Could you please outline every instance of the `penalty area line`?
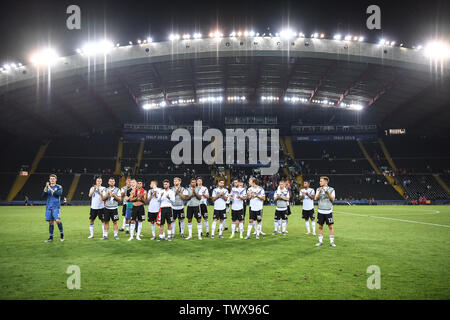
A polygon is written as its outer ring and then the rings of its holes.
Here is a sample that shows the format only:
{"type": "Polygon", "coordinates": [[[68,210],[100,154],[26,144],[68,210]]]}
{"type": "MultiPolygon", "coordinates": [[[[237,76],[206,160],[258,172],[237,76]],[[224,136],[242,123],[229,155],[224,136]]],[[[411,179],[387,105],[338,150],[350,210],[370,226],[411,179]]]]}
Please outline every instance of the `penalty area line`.
{"type": "Polygon", "coordinates": [[[368,217],[382,219],[395,221],[412,223],[419,224],[434,226],[449,228],[450,228],[450,226],[448,225],[435,224],[433,223],[422,222],[411,220],[407,220],[403,219],[393,218],[378,216],[367,215],[361,214],[357,214],[348,212],[340,211],[334,211],[337,213],[341,213],[355,216],[368,217]]]}

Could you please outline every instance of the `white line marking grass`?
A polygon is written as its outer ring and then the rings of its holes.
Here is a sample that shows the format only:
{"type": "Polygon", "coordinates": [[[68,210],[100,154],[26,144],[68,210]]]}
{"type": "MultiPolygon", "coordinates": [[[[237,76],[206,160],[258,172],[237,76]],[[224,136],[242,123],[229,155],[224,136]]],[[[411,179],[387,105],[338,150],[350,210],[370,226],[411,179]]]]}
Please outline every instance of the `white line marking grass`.
{"type": "Polygon", "coordinates": [[[402,219],[385,217],[380,216],[376,216],[361,214],[352,213],[348,212],[340,211],[335,211],[333,212],[357,216],[366,217],[376,218],[381,219],[389,220],[403,222],[419,224],[434,226],[449,228],[450,228],[450,225],[435,224],[433,223],[422,222],[411,220],[402,219]]]}

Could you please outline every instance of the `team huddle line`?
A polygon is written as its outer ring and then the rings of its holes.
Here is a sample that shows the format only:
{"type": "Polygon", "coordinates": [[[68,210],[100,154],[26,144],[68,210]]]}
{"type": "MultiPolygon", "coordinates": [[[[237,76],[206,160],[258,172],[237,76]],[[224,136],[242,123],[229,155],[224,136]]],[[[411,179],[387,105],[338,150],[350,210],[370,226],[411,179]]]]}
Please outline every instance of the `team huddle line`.
{"type": "MultiPolygon", "coordinates": [[[[251,177],[248,182],[250,187],[245,189],[243,180],[235,179],[230,191],[226,188],[224,179],[219,179],[218,185],[210,194],[201,177],[191,179],[188,187],[181,187],[181,178],[175,177],[171,188],[169,179],[164,180],[160,189],[156,180],[152,180],[148,191],[144,189],[142,180],[128,177],[125,186],[120,189],[115,186],[116,180],[112,177],[108,179],[108,187],[102,186],[103,181],[101,177],[97,177],[95,183],[89,190],[91,201],[89,221],[89,239],[94,238],[94,222],[97,217],[102,223],[102,240],[108,239],[109,229],[109,220],[113,222],[114,239],[119,240],[118,233],[124,231],[130,235],[127,241],[141,240],[142,225],[146,217],[145,205],[148,204],[148,220],[151,224],[152,240],[160,241],[165,240],[171,241],[175,238],[176,220],[178,219],[180,237],[188,240],[192,239],[192,222],[194,218],[197,222],[198,239],[202,240],[204,224],[207,237],[214,239],[217,225],[219,222],[219,238],[223,238],[223,232],[227,227],[225,222],[231,202],[231,239],[238,230],[240,239],[244,238],[244,225],[247,200],[250,208],[246,239],[250,239],[253,227],[258,240],[262,234],[262,218],[263,204],[266,198],[265,190],[259,185],[258,179],[251,177]],[[214,204],[213,219],[210,232],[207,206],[209,198],[214,204]],[[119,216],[119,205],[122,201],[123,227],[119,230],[118,226],[119,216]],[[188,237],[185,236],[185,204],[188,223],[188,237]],[[159,226],[159,235],[156,234],[156,226],[159,226]],[[164,232],[167,224],[167,238],[164,232]]],[[[305,221],[307,234],[315,234],[314,200],[318,200],[318,213],[317,217],[319,246],[323,245],[323,225],[327,223],[330,233],[330,245],[334,247],[333,210],[333,203],[335,199],[335,189],[328,186],[329,178],[324,176],[320,178],[320,185],[315,192],[308,181],[304,181],[304,188],[300,190],[300,198],[303,202],[302,217],[305,221]]],[[[45,219],[49,222],[49,238],[46,242],[53,242],[54,222],[56,222],[60,232],[61,241],[65,241],[60,214],[62,187],[56,183],[57,175],[51,174],[42,194],[47,199],[45,219]]],[[[273,198],[276,204],[273,235],[281,234],[286,237],[288,217],[291,213],[290,207],[291,191],[286,185],[286,181],[281,180],[273,198]]]]}

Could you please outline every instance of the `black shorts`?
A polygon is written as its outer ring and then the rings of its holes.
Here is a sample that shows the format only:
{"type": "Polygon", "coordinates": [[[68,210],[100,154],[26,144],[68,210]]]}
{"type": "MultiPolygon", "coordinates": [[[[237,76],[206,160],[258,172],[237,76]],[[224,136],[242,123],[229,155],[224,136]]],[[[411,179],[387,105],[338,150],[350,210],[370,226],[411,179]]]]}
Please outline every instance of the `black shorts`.
{"type": "Polygon", "coordinates": [[[287,208],[287,214],[288,216],[291,215],[290,205],[288,205],[287,208]]]}
{"type": "Polygon", "coordinates": [[[201,215],[205,220],[208,219],[208,209],[206,204],[200,204],[200,213],[201,215]]]}
{"type": "Polygon", "coordinates": [[[122,216],[125,216],[126,214],[126,209],[127,205],[125,203],[122,207],[122,216]]]}
{"type": "Polygon", "coordinates": [[[91,207],[90,212],[90,220],[94,220],[98,217],[99,219],[103,221],[104,217],[104,208],[100,209],[92,209],[91,207]]]}
{"type": "Polygon", "coordinates": [[[158,213],[159,212],[148,212],[148,221],[152,223],[155,223],[157,219],[158,213]]]}
{"type": "Polygon", "coordinates": [[[302,213],[302,218],[306,220],[310,219],[313,220],[315,219],[314,213],[314,209],[308,210],[304,210],[303,208],[302,213]]]}
{"type": "Polygon", "coordinates": [[[282,211],[278,210],[276,210],[275,213],[275,220],[286,220],[287,218],[287,210],[282,211]]]}
{"type": "Polygon", "coordinates": [[[165,207],[161,208],[161,220],[160,224],[163,225],[167,222],[169,224],[171,224],[173,221],[173,215],[172,208],[170,207],[165,207]]]}
{"type": "Polygon", "coordinates": [[[255,211],[254,211],[250,209],[249,219],[251,220],[262,221],[262,212],[261,210],[255,211]]]}
{"type": "Polygon", "coordinates": [[[201,219],[200,207],[198,206],[188,206],[187,209],[187,218],[189,219],[193,219],[193,218],[197,219],[201,219]]]}
{"type": "Polygon", "coordinates": [[[132,207],[131,220],[136,221],[136,220],[140,222],[144,221],[145,219],[145,212],[144,205],[139,205],[141,206],[134,206],[132,207]]]}
{"type": "Polygon", "coordinates": [[[232,215],[232,221],[243,221],[245,218],[244,210],[243,209],[239,210],[233,210],[232,208],[232,212],[231,217],[232,215]]]}
{"type": "Polygon", "coordinates": [[[334,221],[332,212],[328,214],[324,214],[318,213],[317,218],[317,222],[319,225],[323,225],[325,222],[327,225],[331,225],[334,224],[334,221]]]}
{"type": "Polygon", "coordinates": [[[221,220],[226,219],[226,209],[222,209],[224,210],[214,210],[213,217],[213,219],[217,219],[221,220]]]}
{"type": "Polygon", "coordinates": [[[105,208],[104,211],[103,217],[103,221],[109,222],[108,221],[110,220],[114,222],[119,220],[119,216],[118,209],[109,209],[105,208]]]}
{"type": "Polygon", "coordinates": [[[173,209],[173,220],[175,221],[177,219],[183,219],[185,218],[184,209],[184,208],[182,209],[173,209]]]}

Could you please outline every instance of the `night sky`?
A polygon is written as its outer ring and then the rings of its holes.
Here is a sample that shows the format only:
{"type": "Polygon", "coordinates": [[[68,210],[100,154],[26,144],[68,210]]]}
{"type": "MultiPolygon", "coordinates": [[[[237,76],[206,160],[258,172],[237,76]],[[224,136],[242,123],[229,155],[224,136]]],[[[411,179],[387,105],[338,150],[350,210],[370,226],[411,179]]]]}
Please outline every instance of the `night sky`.
{"type": "Polygon", "coordinates": [[[450,40],[450,0],[406,1],[325,1],[321,0],[307,1],[294,0],[288,1],[236,1],[232,0],[186,1],[95,1],[36,0],[32,1],[15,0],[2,2],[0,9],[0,27],[2,31],[0,50],[0,65],[11,62],[28,63],[33,50],[47,46],[55,48],[61,56],[74,54],[76,48],[81,47],[89,40],[100,39],[104,37],[123,44],[150,36],[156,41],[164,41],[172,31],[180,34],[193,32],[199,30],[205,37],[218,26],[226,36],[233,30],[252,30],[262,33],[269,29],[274,34],[289,25],[294,31],[301,31],[308,36],[314,32],[324,32],[330,39],[334,33],[363,35],[370,42],[376,42],[381,38],[393,40],[408,47],[424,43],[428,40],[435,38],[450,40]],[[66,27],[66,9],[71,3],[81,6],[81,30],[69,31],[66,27]],[[373,3],[381,7],[381,30],[367,30],[366,25],[366,8],[373,3]]]}

